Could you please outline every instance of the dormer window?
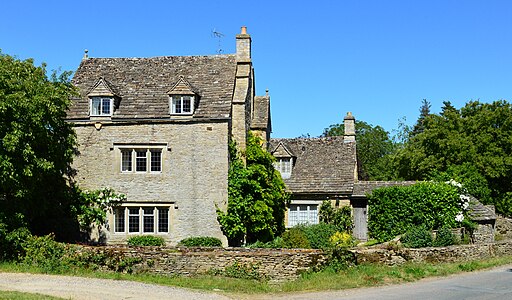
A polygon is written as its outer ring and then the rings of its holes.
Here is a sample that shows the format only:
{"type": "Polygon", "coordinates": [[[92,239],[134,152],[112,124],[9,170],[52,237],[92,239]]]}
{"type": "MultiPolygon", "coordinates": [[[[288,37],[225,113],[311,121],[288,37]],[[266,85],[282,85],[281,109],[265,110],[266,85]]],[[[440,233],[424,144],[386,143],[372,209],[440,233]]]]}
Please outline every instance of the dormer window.
{"type": "Polygon", "coordinates": [[[194,109],[194,96],[190,95],[172,95],[170,96],[171,106],[170,104],[171,109],[170,114],[192,114],[194,109]]]}
{"type": "Polygon", "coordinates": [[[93,116],[111,116],[113,111],[113,97],[98,97],[94,96],[96,97],[91,97],[90,115],[93,116]]]}
{"type": "Polygon", "coordinates": [[[290,178],[291,177],[292,167],[292,158],[290,157],[278,157],[277,160],[274,165],[275,169],[276,169],[281,173],[281,177],[284,179],[290,178]]]}

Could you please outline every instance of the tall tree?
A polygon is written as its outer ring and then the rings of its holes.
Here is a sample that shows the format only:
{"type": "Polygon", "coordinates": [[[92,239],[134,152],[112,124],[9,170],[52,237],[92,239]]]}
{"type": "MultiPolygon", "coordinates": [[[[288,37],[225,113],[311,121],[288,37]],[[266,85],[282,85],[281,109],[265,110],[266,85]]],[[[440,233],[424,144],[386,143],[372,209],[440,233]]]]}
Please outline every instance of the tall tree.
{"type": "Polygon", "coordinates": [[[70,194],[74,191],[68,184],[72,174],[71,164],[75,149],[75,134],[70,125],[64,121],[70,97],[75,95],[75,90],[68,80],[70,73],[63,73],[58,79],[55,73],[50,79],[46,74],[45,66],[35,67],[31,59],[22,61],[0,52],[0,212],[6,215],[21,214],[34,233],[41,234],[50,232],[63,233],[64,223],[72,219],[70,194]]]}
{"type": "MultiPolygon", "coordinates": [[[[389,135],[381,126],[374,126],[363,121],[357,120],[355,124],[357,146],[356,147],[358,161],[359,179],[366,180],[384,180],[393,178],[393,171],[390,165],[391,161],[389,156],[394,150],[394,144],[389,135]]],[[[322,136],[342,136],[344,133],[344,124],[334,124],[325,129],[322,136]]]]}
{"type": "Polygon", "coordinates": [[[279,172],[275,170],[273,164],[275,160],[273,156],[263,148],[261,139],[249,133],[245,153],[246,162],[245,166],[233,141],[229,146],[230,158],[230,167],[228,177],[228,204],[227,211],[218,210],[218,219],[224,233],[228,238],[230,245],[237,246],[258,241],[267,242],[280,235],[284,230],[284,214],[286,205],[289,198],[279,172]]]}
{"type": "Polygon", "coordinates": [[[506,101],[501,100],[490,103],[481,103],[477,101],[471,101],[459,110],[453,107],[450,102],[445,102],[440,115],[432,114],[426,119],[424,131],[411,138],[408,144],[397,154],[395,163],[400,176],[406,179],[420,180],[429,178],[433,175],[446,174],[459,177],[462,182],[467,184],[470,192],[482,197],[485,202],[495,204],[498,212],[508,215],[512,215],[512,188],[510,184],[512,180],[512,105],[506,101]]]}
{"type": "Polygon", "coordinates": [[[420,108],[420,114],[415,125],[414,126],[410,136],[412,136],[416,135],[424,131],[425,127],[425,123],[427,118],[430,114],[430,110],[431,106],[430,102],[425,99],[422,99],[422,104],[420,108]]]}

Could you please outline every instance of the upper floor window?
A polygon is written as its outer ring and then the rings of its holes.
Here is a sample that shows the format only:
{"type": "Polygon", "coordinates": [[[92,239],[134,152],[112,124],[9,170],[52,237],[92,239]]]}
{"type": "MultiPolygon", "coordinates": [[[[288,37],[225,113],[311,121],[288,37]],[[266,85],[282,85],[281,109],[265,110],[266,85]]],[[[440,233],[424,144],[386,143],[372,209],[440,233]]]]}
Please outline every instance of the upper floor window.
{"type": "Polygon", "coordinates": [[[194,109],[194,96],[190,95],[172,95],[170,96],[171,106],[170,104],[171,110],[170,114],[192,114],[194,109]]]}
{"type": "Polygon", "coordinates": [[[91,97],[91,104],[90,115],[93,116],[111,116],[113,111],[113,98],[111,97],[91,97]]]}
{"type": "Polygon", "coordinates": [[[133,171],[141,173],[148,172],[157,173],[162,171],[162,148],[139,148],[135,149],[131,148],[125,148],[121,150],[121,172],[133,172],[133,171]]]}
{"type": "Polygon", "coordinates": [[[292,170],[292,158],[290,157],[279,157],[275,163],[274,166],[281,174],[282,179],[290,178],[292,170]]]}

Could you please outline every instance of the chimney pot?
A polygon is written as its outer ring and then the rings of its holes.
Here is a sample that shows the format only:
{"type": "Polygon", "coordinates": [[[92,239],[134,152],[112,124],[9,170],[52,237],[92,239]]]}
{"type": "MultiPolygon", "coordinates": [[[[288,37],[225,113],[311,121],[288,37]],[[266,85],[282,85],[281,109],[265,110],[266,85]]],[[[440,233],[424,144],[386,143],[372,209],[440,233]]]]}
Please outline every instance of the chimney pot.
{"type": "Polygon", "coordinates": [[[241,34],[247,34],[247,27],[246,26],[242,26],[241,29],[241,34]]]}

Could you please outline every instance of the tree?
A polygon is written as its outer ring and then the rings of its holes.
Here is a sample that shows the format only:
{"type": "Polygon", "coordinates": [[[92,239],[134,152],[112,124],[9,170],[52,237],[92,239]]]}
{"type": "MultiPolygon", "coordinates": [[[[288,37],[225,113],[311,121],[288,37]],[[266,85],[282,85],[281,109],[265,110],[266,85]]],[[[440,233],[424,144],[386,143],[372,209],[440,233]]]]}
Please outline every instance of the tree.
{"type": "MultiPolygon", "coordinates": [[[[374,126],[363,121],[357,120],[355,124],[357,146],[356,147],[358,161],[359,179],[366,180],[384,180],[393,178],[392,168],[390,166],[391,161],[389,155],[394,152],[395,146],[388,133],[380,126],[374,126]]],[[[325,129],[322,136],[343,136],[344,132],[344,124],[334,124],[325,129]]]]}
{"type": "Polygon", "coordinates": [[[425,99],[422,100],[422,105],[420,108],[420,116],[419,116],[417,121],[412,130],[411,135],[412,136],[416,135],[424,131],[425,127],[425,123],[427,118],[430,114],[430,110],[431,106],[430,102],[425,99]]]}
{"type": "Polygon", "coordinates": [[[412,137],[404,148],[397,153],[395,163],[396,168],[400,176],[406,179],[419,180],[428,179],[434,176],[443,176],[450,175],[455,177],[465,185],[469,192],[481,197],[485,203],[495,204],[498,212],[512,217],[512,188],[509,184],[512,180],[512,105],[506,101],[500,100],[492,103],[481,103],[477,101],[471,101],[459,110],[452,106],[450,102],[444,102],[441,114],[431,114],[425,121],[424,131],[412,137]]]}
{"type": "Polygon", "coordinates": [[[75,135],[71,126],[65,122],[66,111],[68,107],[70,97],[76,94],[75,89],[68,80],[70,73],[64,71],[59,78],[55,72],[51,78],[47,77],[44,64],[40,67],[34,67],[32,59],[21,61],[8,55],[0,53],[0,195],[0,209],[6,214],[13,215],[21,212],[33,233],[44,234],[52,231],[64,234],[65,223],[72,220],[69,184],[73,174],[71,164],[75,150],[75,135]]]}
{"type": "Polygon", "coordinates": [[[274,157],[263,148],[261,139],[249,133],[245,152],[246,166],[243,162],[234,142],[229,144],[230,166],[228,177],[228,204],[227,211],[218,210],[218,219],[224,233],[228,238],[230,246],[239,246],[245,243],[252,243],[258,241],[267,242],[284,232],[284,214],[289,195],[285,190],[285,186],[278,171],[273,168],[274,157]]]}

